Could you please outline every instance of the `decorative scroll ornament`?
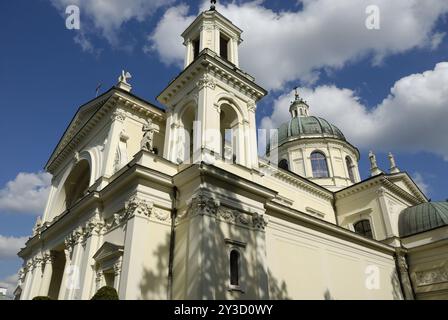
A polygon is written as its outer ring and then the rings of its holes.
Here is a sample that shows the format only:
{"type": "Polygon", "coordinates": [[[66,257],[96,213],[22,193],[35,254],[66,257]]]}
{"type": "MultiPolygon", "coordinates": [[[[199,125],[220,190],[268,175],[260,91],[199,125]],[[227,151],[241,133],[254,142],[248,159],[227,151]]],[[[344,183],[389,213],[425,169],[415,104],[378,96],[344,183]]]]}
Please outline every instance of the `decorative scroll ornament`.
{"type": "Polygon", "coordinates": [[[25,279],[26,273],[26,272],[25,268],[21,268],[18,273],[18,280],[19,284],[23,283],[25,279]]]}
{"type": "Polygon", "coordinates": [[[146,200],[140,198],[136,195],[134,195],[125,203],[124,218],[130,218],[134,216],[143,216],[148,217],[151,215],[153,208],[153,203],[146,200]]]}
{"type": "Polygon", "coordinates": [[[90,237],[95,234],[100,235],[103,230],[105,226],[105,225],[100,219],[95,217],[87,222],[84,227],[83,230],[83,240],[85,241],[90,237]]]}
{"type": "Polygon", "coordinates": [[[250,221],[247,214],[225,207],[220,207],[218,210],[217,218],[219,218],[229,223],[247,225],[249,225],[250,221]]]}
{"type": "Polygon", "coordinates": [[[122,266],[122,257],[120,257],[117,262],[113,265],[114,274],[115,276],[119,276],[121,274],[122,266]]]}
{"type": "Polygon", "coordinates": [[[198,89],[202,89],[206,87],[209,88],[213,90],[215,89],[216,85],[212,77],[211,77],[207,74],[205,74],[198,80],[197,85],[200,88],[198,89]]]}
{"type": "Polygon", "coordinates": [[[253,227],[260,230],[264,230],[267,224],[267,222],[264,217],[263,215],[257,213],[253,213],[252,217],[253,227]]]}
{"type": "Polygon", "coordinates": [[[126,117],[126,113],[120,110],[116,110],[112,113],[111,120],[114,121],[118,121],[122,122],[125,121],[126,117]]]}
{"type": "Polygon", "coordinates": [[[201,214],[216,215],[219,205],[219,203],[214,199],[208,196],[201,194],[199,194],[193,198],[189,206],[189,210],[188,211],[192,212],[194,214],[201,214]]]}
{"type": "Polygon", "coordinates": [[[251,102],[247,104],[248,111],[251,112],[255,113],[257,108],[256,104],[252,102],[251,102]]]}

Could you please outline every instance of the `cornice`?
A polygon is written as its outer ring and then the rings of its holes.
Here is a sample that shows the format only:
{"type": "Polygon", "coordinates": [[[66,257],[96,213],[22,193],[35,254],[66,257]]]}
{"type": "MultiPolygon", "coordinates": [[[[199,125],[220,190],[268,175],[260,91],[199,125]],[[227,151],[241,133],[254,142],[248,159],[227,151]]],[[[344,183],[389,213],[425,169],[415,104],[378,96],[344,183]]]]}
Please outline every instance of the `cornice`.
{"type": "Polygon", "coordinates": [[[333,192],[315,184],[305,178],[295,175],[294,173],[279,169],[272,166],[263,162],[259,162],[261,169],[265,168],[271,172],[267,173],[280,180],[296,187],[307,191],[315,195],[330,201],[334,200],[333,199],[333,192]]]}
{"type": "MultiPolygon", "coordinates": [[[[331,143],[345,147],[349,148],[357,156],[358,162],[360,158],[360,153],[358,149],[346,140],[337,139],[331,136],[328,136],[324,134],[322,135],[318,135],[311,137],[308,135],[302,135],[290,137],[286,140],[281,143],[277,148],[277,149],[287,148],[291,145],[298,146],[298,144],[303,144],[305,147],[309,144],[315,144],[316,142],[320,142],[324,144],[331,143]]],[[[276,148],[274,148],[270,150],[271,154],[276,148]]]]}
{"type": "Polygon", "coordinates": [[[245,94],[255,101],[259,100],[267,94],[266,90],[256,84],[253,77],[242,71],[230,62],[224,60],[211,50],[209,49],[204,49],[196,59],[184,70],[158,95],[157,100],[165,105],[170,104],[170,102],[183,88],[194,80],[201,74],[205,72],[211,73],[215,77],[221,81],[237,89],[245,94]]]}
{"type": "Polygon", "coordinates": [[[337,200],[342,199],[351,195],[371,188],[377,186],[382,186],[387,190],[393,193],[410,202],[411,204],[416,205],[426,201],[425,199],[416,197],[412,195],[398,186],[392,182],[388,180],[388,176],[382,174],[370,179],[366,180],[346,188],[336,192],[335,196],[337,200]]]}
{"type": "Polygon", "coordinates": [[[331,234],[341,239],[349,240],[349,241],[363,246],[368,247],[390,254],[395,254],[395,248],[379,241],[367,238],[349,230],[332,223],[323,220],[310,215],[274,202],[270,202],[266,204],[266,209],[268,209],[278,213],[287,215],[289,217],[306,224],[327,234],[331,234]]]}

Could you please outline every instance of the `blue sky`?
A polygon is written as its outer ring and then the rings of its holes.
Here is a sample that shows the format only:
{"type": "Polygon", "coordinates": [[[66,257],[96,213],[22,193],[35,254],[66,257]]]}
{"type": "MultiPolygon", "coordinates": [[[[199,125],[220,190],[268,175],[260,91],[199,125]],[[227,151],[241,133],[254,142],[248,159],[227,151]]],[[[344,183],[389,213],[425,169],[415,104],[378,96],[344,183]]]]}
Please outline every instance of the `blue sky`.
{"type": "MultiPolygon", "coordinates": [[[[433,200],[445,200],[448,196],[448,129],[442,125],[448,117],[448,86],[447,67],[439,64],[448,61],[448,38],[444,35],[448,30],[447,6],[441,1],[413,7],[414,0],[400,0],[402,7],[397,7],[382,0],[367,2],[379,4],[382,21],[381,30],[366,30],[363,22],[367,15],[360,4],[349,6],[352,0],[341,1],[344,15],[338,14],[333,1],[325,0],[283,1],[221,1],[217,8],[244,29],[240,68],[255,75],[270,93],[257,107],[257,122],[264,127],[274,127],[286,119],[292,88],[297,84],[311,106],[311,112],[334,122],[361,151],[360,171],[363,177],[368,177],[368,149],[375,150],[381,168],[388,169],[387,152],[393,151],[400,168],[409,172],[433,200]],[[400,23],[407,14],[412,18],[404,28],[400,23]],[[431,89],[441,93],[435,101],[431,89]],[[350,25],[351,21],[358,23],[356,28],[350,25]]],[[[155,103],[155,97],[180,70],[182,51],[180,32],[204,5],[202,1],[146,1],[149,5],[139,1],[111,1],[112,9],[107,14],[91,0],[81,3],[81,30],[66,30],[64,10],[67,4],[77,4],[79,0],[0,1],[0,91],[2,95],[0,125],[3,149],[0,171],[0,283],[10,283],[21,262],[7,250],[30,234],[45,194],[45,177],[39,173],[78,107],[95,96],[95,87],[102,82],[102,92],[114,85],[122,68],[132,72],[133,93],[155,103]],[[11,201],[19,198],[13,186],[31,197],[36,205],[11,205],[11,201]],[[124,13],[120,6],[127,4],[130,9],[124,13]],[[19,172],[29,174],[18,179],[19,172]]]]}

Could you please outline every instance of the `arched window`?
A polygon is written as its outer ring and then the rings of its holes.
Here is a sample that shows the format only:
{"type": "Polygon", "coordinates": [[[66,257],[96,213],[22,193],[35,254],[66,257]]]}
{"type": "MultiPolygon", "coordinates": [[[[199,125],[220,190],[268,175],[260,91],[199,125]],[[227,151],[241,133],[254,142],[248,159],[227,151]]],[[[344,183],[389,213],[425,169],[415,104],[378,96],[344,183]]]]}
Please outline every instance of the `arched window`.
{"type": "Polygon", "coordinates": [[[89,187],[91,174],[90,170],[90,166],[87,160],[82,160],[77,163],[66,180],[64,184],[64,189],[66,198],[65,201],[66,205],[66,209],[69,209],[76,201],[80,199],[86,194],[89,187]]]}
{"type": "Polygon", "coordinates": [[[365,219],[365,220],[358,221],[358,222],[354,224],[354,226],[355,232],[366,237],[373,239],[373,235],[371,226],[369,220],[365,219]]]}
{"type": "Polygon", "coordinates": [[[230,284],[234,286],[239,286],[240,276],[239,272],[240,266],[240,253],[236,250],[232,250],[230,253],[230,284]]]}
{"type": "Polygon", "coordinates": [[[289,165],[287,160],[285,159],[283,159],[279,162],[278,167],[284,170],[289,170],[289,165]]]}
{"type": "Polygon", "coordinates": [[[329,177],[329,173],[326,158],[324,154],[320,152],[316,151],[311,154],[311,161],[313,176],[315,178],[324,178],[329,177]]]}
{"type": "Polygon", "coordinates": [[[194,127],[194,122],[196,119],[196,109],[194,104],[189,104],[191,105],[186,106],[181,116],[180,121],[181,129],[180,127],[178,132],[177,149],[177,163],[193,163],[194,146],[193,146],[195,130],[194,127]]]}
{"type": "Polygon", "coordinates": [[[349,177],[350,181],[353,183],[357,182],[355,180],[354,167],[353,162],[351,158],[347,156],[346,159],[346,164],[349,177]]]}
{"type": "Polygon", "coordinates": [[[227,103],[222,103],[220,111],[220,123],[221,145],[221,153],[224,160],[235,163],[241,163],[243,160],[243,155],[238,152],[240,146],[239,144],[243,142],[238,139],[239,134],[239,130],[241,130],[237,112],[231,105],[227,103]]]}

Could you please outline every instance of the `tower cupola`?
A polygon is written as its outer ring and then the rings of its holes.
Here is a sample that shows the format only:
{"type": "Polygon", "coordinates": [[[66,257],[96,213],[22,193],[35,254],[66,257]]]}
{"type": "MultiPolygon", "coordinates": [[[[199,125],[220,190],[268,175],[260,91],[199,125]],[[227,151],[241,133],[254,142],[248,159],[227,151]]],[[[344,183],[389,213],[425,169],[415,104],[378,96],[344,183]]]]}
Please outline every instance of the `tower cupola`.
{"type": "Polygon", "coordinates": [[[230,62],[239,68],[238,47],[242,41],[241,36],[242,30],[237,27],[229,20],[217,11],[215,5],[216,1],[212,1],[212,5],[210,9],[201,13],[185,31],[182,35],[186,49],[185,58],[185,68],[193,62],[204,49],[209,49],[225,60],[230,62]]]}

